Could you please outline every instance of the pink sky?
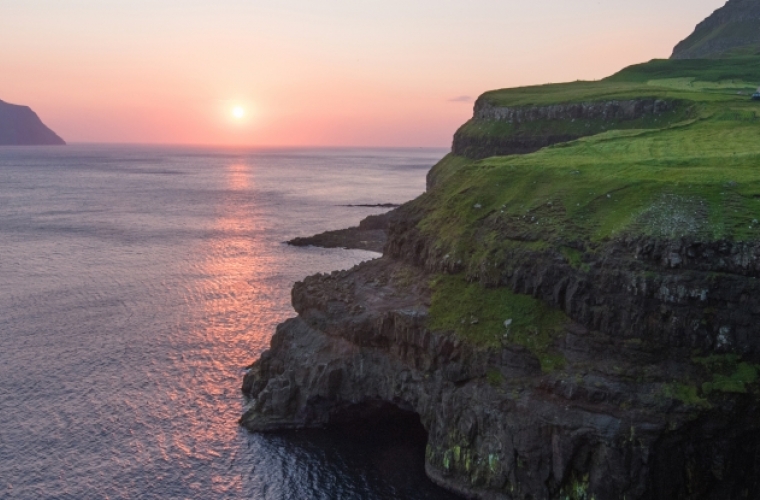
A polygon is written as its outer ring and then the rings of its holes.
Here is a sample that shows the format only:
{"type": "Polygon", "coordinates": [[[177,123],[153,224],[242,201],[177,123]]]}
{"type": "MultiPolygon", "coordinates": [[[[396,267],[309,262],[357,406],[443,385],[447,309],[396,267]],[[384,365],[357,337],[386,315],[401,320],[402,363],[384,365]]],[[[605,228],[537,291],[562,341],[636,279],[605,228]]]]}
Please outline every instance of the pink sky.
{"type": "Polygon", "coordinates": [[[604,77],[629,64],[668,57],[674,45],[689,34],[696,24],[725,2],[721,0],[604,0],[534,0],[530,2],[511,0],[322,0],[318,2],[303,0],[224,0],[201,2],[178,0],[12,0],[1,7],[0,22],[0,100],[31,106],[51,128],[69,142],[228,144],[262,146],[449,146],[453,132],[471,115],[473,97],[493,88],[604,77]],[[238,105],[247,111],[243,120],[233,118],[232,109],[238,105]]]}

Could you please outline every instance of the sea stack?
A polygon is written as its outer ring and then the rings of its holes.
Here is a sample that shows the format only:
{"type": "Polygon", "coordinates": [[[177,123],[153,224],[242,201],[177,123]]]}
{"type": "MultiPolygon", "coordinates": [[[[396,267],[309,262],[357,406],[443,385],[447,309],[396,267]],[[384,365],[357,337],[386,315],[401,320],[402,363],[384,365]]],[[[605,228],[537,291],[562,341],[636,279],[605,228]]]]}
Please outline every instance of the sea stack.
{"type": "Polygon", "coordinates": [[[0,146],[11,145],[66,145],[65,141],[43,123],[35,112],[30,108],[26,106],[10,104],[0,100],[0,146]]]}

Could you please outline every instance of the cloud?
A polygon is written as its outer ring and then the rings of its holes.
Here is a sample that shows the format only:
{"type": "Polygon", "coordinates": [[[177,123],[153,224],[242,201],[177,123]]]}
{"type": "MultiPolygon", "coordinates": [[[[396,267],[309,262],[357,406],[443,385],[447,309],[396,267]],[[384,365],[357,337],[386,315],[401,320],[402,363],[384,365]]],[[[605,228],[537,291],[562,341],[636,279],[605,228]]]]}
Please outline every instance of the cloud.
{"type": "Polygon", "coordinates": [[[461,95],[461,96],[454,97],[449,99],[448,101],[451,102],[472,102],[473,98],[470,96],[465,95],[461,95]]]}

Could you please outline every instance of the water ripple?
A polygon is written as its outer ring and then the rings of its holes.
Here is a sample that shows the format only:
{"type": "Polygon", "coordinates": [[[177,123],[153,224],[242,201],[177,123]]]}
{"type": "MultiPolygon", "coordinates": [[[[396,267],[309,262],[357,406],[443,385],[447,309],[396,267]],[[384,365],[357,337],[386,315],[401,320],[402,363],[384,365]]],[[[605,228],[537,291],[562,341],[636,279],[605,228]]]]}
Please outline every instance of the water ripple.
{"type": "Polygon", "coordinates": [[[299,433],[275,436],[249,435],[235,424],[244,404],[239,391],[243,368],[265,349],[277,323],[294,314],[288,302],[291,283],[311,273],[349,267],[374,255],[366,252],[287,247],[280,242],[296,236],[351,225],[378,209],[337,206],[341,204],[403,202],[423,191],[425,170],[443,152],[408,150],[255,151],[198,149],[75,146],[59,149],[0,149],[0,425],[0,499],[306,499],[447,498],[418,472],[402,479],[390,477],[378,460],[386,452],[359,448],[330,433],[299,433]]]}

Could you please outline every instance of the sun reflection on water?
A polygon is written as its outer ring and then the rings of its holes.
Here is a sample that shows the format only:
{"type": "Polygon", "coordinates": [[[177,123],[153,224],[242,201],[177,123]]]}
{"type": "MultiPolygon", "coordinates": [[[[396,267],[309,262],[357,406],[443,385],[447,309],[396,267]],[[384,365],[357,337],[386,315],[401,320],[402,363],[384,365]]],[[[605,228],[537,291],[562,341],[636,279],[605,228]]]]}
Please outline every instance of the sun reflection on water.
{"type": "Polygon", "coordinates": [[[269,242],[259,237],[256,200],[253,195],[255,169],[246,163],[232,163],[224,170],[223,191],[211,232],[213,236],[204,240],[195,253],[197,260],[194,265],[198,278],[186,297],[194,316],[182,320],[189,338],[182,339],[185,351],[177,354],[178,372],[187,374],[193,401],[186,408],[193,432],[189,434],[185,428],[175,428],[171,438],[173,450],[183,456],[183,460],[195,461],[209,468],[212,492],[219,495],[243,490],[242,477],[229,472],[239,453],[247,453],[245,437],[235,440],[229,436],[244,435],[236,423],[242,407],[242,396],[239,391],[243,369],[267,344],[276,324],[287,316],[281,305],[287,302],[288,290],[277,289],[267,277],[275,266],[273,253],[263,248],[269,242]]]}

